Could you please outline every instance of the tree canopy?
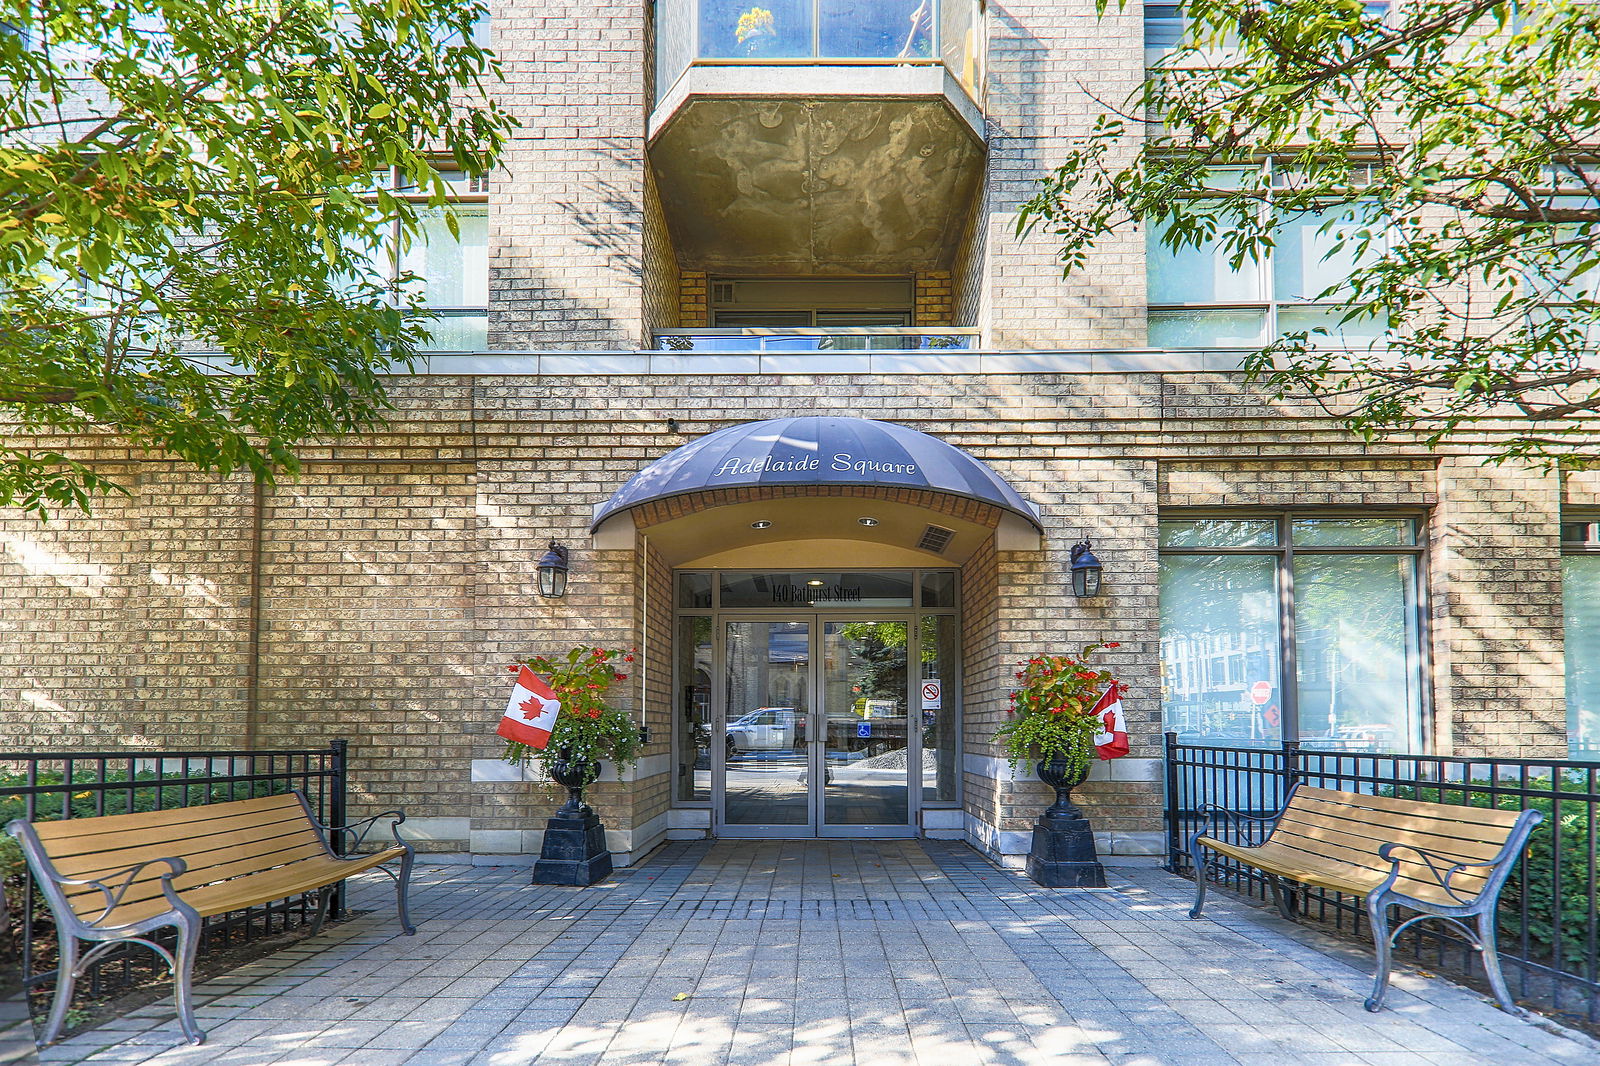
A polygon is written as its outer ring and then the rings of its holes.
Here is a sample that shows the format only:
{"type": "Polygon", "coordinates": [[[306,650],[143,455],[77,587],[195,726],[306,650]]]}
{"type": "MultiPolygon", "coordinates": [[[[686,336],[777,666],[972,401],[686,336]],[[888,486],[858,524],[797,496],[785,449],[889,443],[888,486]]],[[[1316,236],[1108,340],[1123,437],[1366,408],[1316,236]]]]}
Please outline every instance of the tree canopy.
{"type": "Polygon", "coordinates": [[[243,468],[264,479],[293,466],[296,443],[372,425],[388,404],[380,375],[409,365],[428,328],[412,278],[391,272],[387,250],[418,235],[418,214],[451,198],[441,166],[471,178],[487,175],[509,127],[508,117],[484,96],[499,67],[473,35],[486,7],[469,0],[0,0],[0,426],[0,504],[18,504],[43,516],[60,504],[87,507],[94,493],[119,488],[102,473],[58,451],[30,448],[27,440],[105,430],[141,449],[224,474],[243,468]],[[411,198],[381,187],[417,189],[411,198]]]}
{"type": "Polygon", "coordinates": [[[1367,438],[1416,433],[1432,446],[1489,432],[1493,458],[1569,464],[1600,459],[1591,417],[1600,407],[1600,269],[1600,6],[1583,0],[1432,0],[1391,5],[1350,0],[1186,0],[1175,44],[1153,62],[1131,99],[1104,101],[1107,109],[1022,210],[1018,230],[1054,234],[1067,273],[1084,268],[1096,243],[1119,229],[1139,227],[1156,255],[1214,254],[1236,271],[1266,272],[1273,258],[1315,246],[1323,279],[1296,296],[1307,310],[1280,317],[1279,336],[1263,335],[1244,366],[1279,396],[1311,394],[1367,438]]]}

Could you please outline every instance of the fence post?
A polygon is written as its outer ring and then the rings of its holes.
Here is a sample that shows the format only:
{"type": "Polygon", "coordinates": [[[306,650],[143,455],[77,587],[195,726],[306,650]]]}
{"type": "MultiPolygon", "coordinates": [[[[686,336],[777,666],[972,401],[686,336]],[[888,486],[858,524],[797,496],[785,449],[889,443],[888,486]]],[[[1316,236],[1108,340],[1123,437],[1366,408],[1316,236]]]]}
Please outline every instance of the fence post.
{"type": "Polygon", "coordinates": [[[1168,851],[1165,869],[1171,872],[1177,872],[1181,843],[1177,762],[1177,732],[1168,730],[1164,735],[1165,765],[1165,817],[1168,840],[1168,851]]]}
{"type": "MultiPolygon", "coordinates": [[[[332,780],[329,797],[328,824],[334,826],[347,825],[347,797],[348,741],[342,737],[331,741],[332,780]]],[[[335,919],[343,918],[345,906],[345,884],[342,880],[336,886],[330,902],[330,916],[335,919]]],[[[331,833],[331,846],[336,855],[345,854],[345,835],[341,833],[331,833]]]]}
{"type": "MultiPolygon", "coordinates": [[[[1300,780],[1299,754],[1300,744],[1298,740],[1283,741],[1282,749],[1284,794],[1300,780]]],[[[1279,806],[1282,805],[1283,797],[1279,796],[1279,806]]]]}

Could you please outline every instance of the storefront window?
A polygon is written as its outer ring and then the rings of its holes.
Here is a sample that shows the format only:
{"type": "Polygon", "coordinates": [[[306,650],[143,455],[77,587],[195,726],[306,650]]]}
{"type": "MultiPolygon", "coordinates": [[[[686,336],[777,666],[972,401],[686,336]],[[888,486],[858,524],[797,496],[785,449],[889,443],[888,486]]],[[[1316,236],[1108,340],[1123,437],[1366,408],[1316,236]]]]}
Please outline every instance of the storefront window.
{"type": "Polygon", "coordinates": [[[1416,519],[1409,517],[1316,517],[1279,515],[1265,518],[1179,517],[1161,522],[1160,600],[1164,722],[1189,743],[1275,744],[1290,738],[1324,750],[1411,751],[1422,748],[1422,676],[1416,519]]]}
{"type": "Polygon", "coordinates": [[[1563,558],[1563,597],[1565,624],[1566,700],[1569,756],[1576,760],[1600,761],[1600,521],[1566,522],[1562,525],[1563,558]]]}
{"type": "Polygon", "coordinates": [[[922,720],[922,759],[923,803],[928,804],[955,802],[959,797],[959,689],[956,678],[958,654],[956,619],[953,615],[922,615],[920,623],[921,671],[917,698],[922,720]]]}

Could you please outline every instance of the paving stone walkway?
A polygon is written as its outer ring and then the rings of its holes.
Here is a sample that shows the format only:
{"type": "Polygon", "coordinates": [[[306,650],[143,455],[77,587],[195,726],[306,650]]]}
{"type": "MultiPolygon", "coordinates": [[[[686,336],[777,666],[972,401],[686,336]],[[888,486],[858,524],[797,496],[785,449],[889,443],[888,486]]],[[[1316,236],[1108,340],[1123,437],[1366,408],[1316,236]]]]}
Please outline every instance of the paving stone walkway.
{"type": "Polygon", "coordinates": [[[672,843],[606,884],[583,890],[529,886],[527,868],[420,866],[412,899],[419,935],[398,936],[386,879],[362,877],[351,903],[372,913],[201,986],[199,1015],[210,1036],[204,1047],[183,1045],[166,1001],[40,1052],[45,1062],[330,1066],[521,1066],[536,1063],[948,1066],[995,1064],[1166,1066],[1347,1066],[1541,1066],[1600,1063],[1600,1045],[1505,1014],[1468,989],[1415,973],[1400,973],[1384,1013],[1364,1012],[1370,955],[1347,952],[1220,892],[1202,922],[1185,919],[1191,886],[1158,870],[1114,869],[1111,891],[1049,891],[993,866],[965,845],[930,841],[672,843]]]}

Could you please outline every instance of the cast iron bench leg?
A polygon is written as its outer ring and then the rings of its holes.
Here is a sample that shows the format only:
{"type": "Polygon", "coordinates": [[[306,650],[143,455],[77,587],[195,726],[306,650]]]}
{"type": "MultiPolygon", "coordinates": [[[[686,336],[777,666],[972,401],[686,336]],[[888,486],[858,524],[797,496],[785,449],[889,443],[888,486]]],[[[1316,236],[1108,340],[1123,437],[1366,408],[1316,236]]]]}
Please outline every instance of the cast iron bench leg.
{"type": "Polygon", "coordinates": [[[78,940],[69,930],[58,929],[59,953],[56,983],[50,1012],[48,1016],[42,1043],[48,1045],[58,1039],[65,1024],[66,1015],[71,1003],[76,977],[75,971],[78,963],[78,940]]]}
{"type": "Polygon", "coordinates": [[[400,873],[396,880],[398,913],[401,926],[406,935],[415,935],[416,930],[410,920],[408,902],[409,880],[414,858],[414,852],[408,844],[405,853],[402,857],[400,873]]]}
{"type": "Polygon", "coordinates": [[[1383,901],[1382,893],[1373,893],[1367,897],[1366,906],[1376,950],[1376,967],[1372,993],[1363,1006],[1370,1012],[1380,1011],[1389,980],[1391,963],[1391,943],[1388,918],[1389,903],[1383,901]]]}

